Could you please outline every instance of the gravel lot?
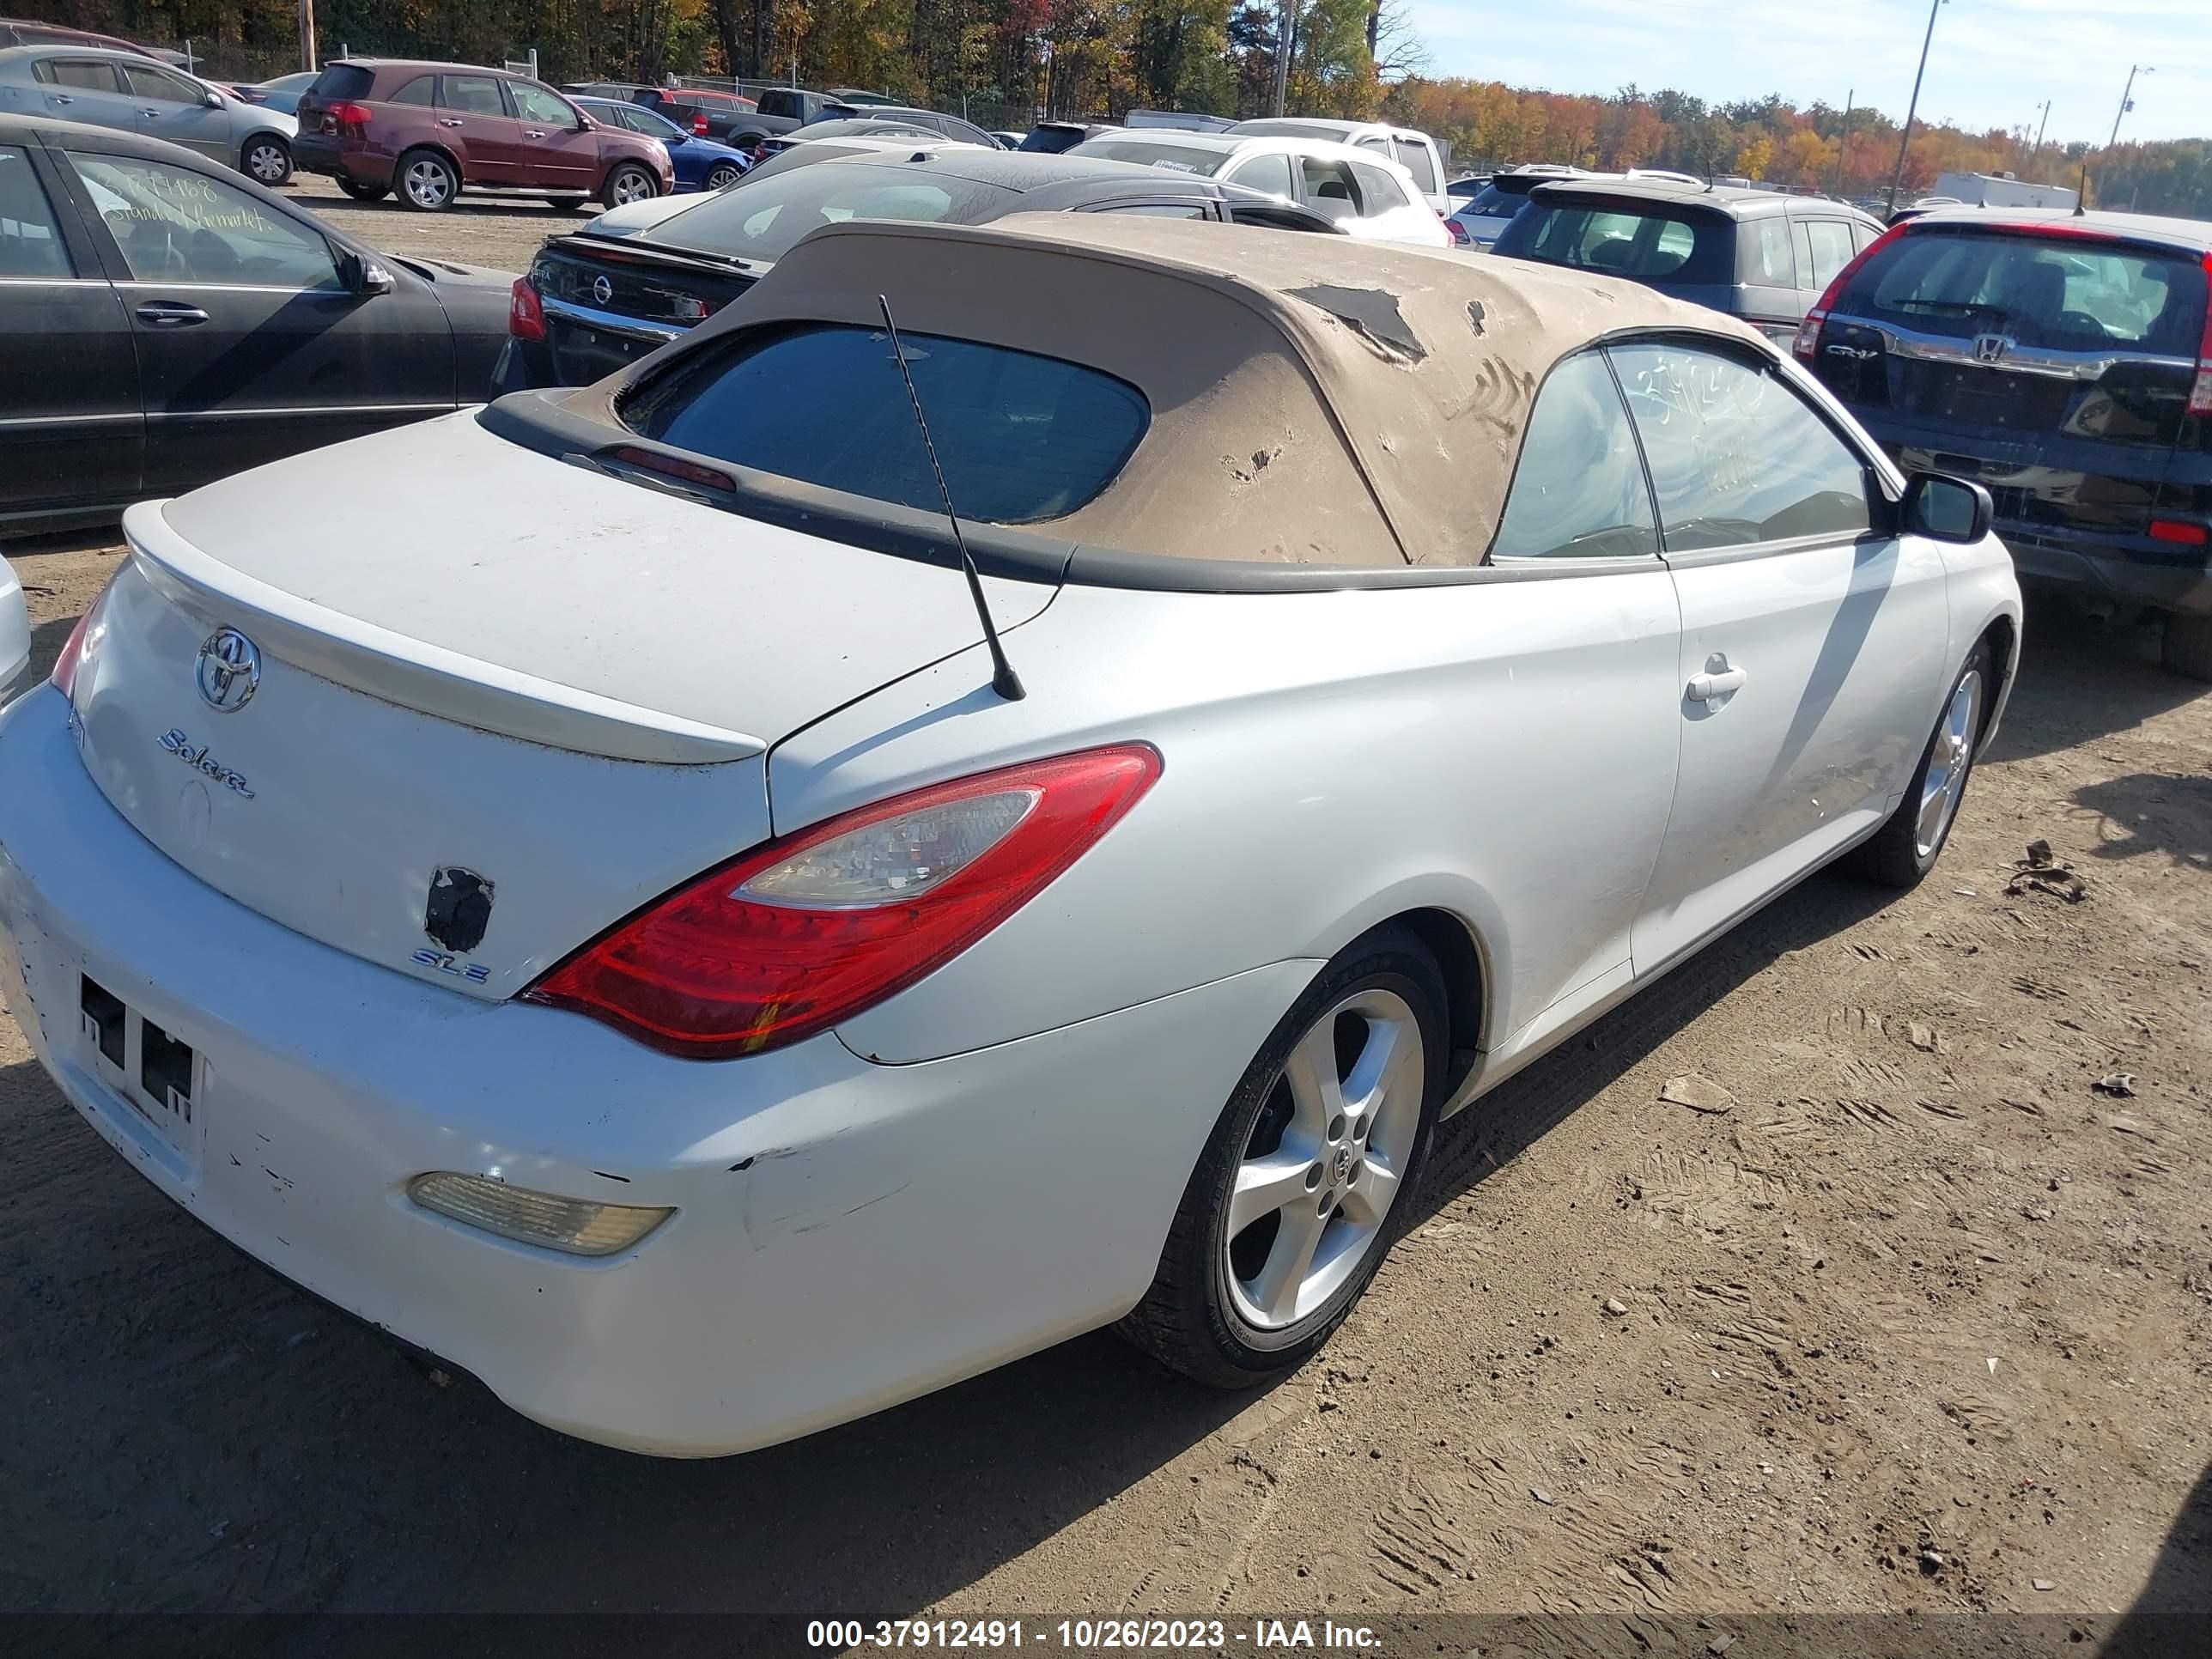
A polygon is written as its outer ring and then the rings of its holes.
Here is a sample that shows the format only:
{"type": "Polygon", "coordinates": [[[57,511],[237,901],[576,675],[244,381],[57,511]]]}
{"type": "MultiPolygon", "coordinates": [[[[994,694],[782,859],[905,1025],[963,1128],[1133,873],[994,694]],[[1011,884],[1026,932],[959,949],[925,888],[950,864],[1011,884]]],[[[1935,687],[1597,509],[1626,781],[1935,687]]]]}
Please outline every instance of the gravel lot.
{"type": "Polygon", "coordinates": [[[333,226],[381,251],[495,268],[521,274],[546,236],[576,229],[599,210],[596,204],[585,212],[573,212],[526,199],[465,197],[443,214],[421,214],[398,206],[391,197],[377,204],[359,204],[341,194],[331,180],[301,173],[286,193],[326,217],[333,226]]]}
{"type": "MultiPolygon", "coordinates": [[[[1529,1610],[1721,1617],[1764,1609],[2060,1613],[2093,1644],[2136,1601],[2212,1616],[2212,694],[2157,670],[2151,636],[2032,610],[2021,686],[1936,877],[1904,898],[1819,876],[1453,1124],[1413,1229],[1334,1344],[1298,1376],[1257,1398],[1200,1392],[1096,1335],[863,1423],[734,1462],[664,1464],[562,1440],[460,1382],[447,1385],[222,1245],[131,1173],[70,1110],[0,1018],[0,1609],[640,1609],[878,1616],[1529,1610]],[[2081,902],[2007,882],[2037,838],[2085,878],[2081,902]],[[1668,1082],[1695,1073],[1734,1097],[1717,1115],[1662,1101],[1668,1082]]],[[[471,204],[440,218],[350,204],[307,183],[333,220],[382,246],[517,269],[567,215],[471,204]]],[[[10,544],[48,658],[118,555],[94,537],[10,544]]]]}

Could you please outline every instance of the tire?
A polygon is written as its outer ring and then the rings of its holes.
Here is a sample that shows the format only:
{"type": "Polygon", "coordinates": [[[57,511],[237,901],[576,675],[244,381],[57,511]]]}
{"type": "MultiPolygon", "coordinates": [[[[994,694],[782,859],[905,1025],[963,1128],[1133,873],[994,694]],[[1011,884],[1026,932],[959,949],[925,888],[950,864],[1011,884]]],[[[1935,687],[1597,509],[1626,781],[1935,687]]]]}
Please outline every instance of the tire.
{"type": "Polygon", "coordinates": [[[2161,645],[2161,660],[2170,672],[2199,681],[2212,681],[2212,617],[2169,614],[2166,619],[2161,645]]]}
{"type": "Polygon", "coordinates": [[[1954,825],[1974,764],[1975,752],[1995,690],[1991,647],[1984,641],[1977,644],[1954,680],[1937,723],[1898,808],[1876,834],[1854,851],[1850,862],[1856,873],[1874,883],[1903,890],[1917,886],[1935,866],[1954,825]]]}
{"type": "Polygon", "coordinates": [[[356,202],[368,203],[379,202],[391,194],[391,186],[339,176],[335,181],[341,192],[356,202]]]}
{"type": "Polygon", "coordinates": [[[722,141],[733,148],[750,152],[753,148],[763,141],[765,135],[753,131],[744,131],[722,141]]]}
{"type": "Polygon", "coordinates": [[[647,169],[640,163],[625,161],[617,165],[609,173],[601,188],[599,200],[609,209],[632,202],[651,198],[659,194],[658,181],[647,169]]]}
{"type": "Polygon", "coordinates": [[[710,192],[722,190],[743,177],[744,173],[733,162],[718,163],[709,170],[703,181],[702,189],[710,192]]]}
{"type": "Polygon", "coordinates": [[[419,212],[443,212],[452,208],[463,184],[455,165],[440,152],[424,148],[404,153],[394,167],[394,186],[400,205],[419,212]]]}
{"type": "Polygon", "coordinates": [[[279,134],[260,133],[250,137],[241,148],[240,170],[246,176],[266,187],[274,188],[288,184],[293,176],[294,164],[290,146],[279,134]]]}
{"type": "Polygon", "coordinates": [[[1323,1345],[1364,1290],[1410,1214],[1443,1091],[1447,1049],[1445,985],[1433,955],[1408,929],[1389,926],[1363,936],[1324,969],[1276,1027],[1233,1092],[1187,1186],[1149,1291],[1116,1328],[1127,1340],[1184,1376],[1218,1388],[1248,1389],[1294,1370],[1323,1345]],[[1247,1192],[1243,1222],[1231,1233],[1232,1205],[1242,1186],[1247,1192]],[[1361,1077],[1376,1080],[1363,1093],[1341,1086],[1361,1077]]]}
{"type": "Polygon", "coordinates": [[[589,196],[567,195],[549,198],[549,204],[556,210],[574,213],[586,211],[592,206],[592,200],[589,196]]]}

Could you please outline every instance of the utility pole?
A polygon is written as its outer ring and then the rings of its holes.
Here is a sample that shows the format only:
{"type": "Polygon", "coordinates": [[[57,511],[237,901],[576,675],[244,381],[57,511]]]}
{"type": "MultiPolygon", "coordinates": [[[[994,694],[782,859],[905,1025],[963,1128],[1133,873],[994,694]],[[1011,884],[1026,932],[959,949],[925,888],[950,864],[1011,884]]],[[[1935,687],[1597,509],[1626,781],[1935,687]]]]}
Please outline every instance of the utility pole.
{"type": "Polygon", "coordinates": [[[1280,0],[1273,106],[1273,114],[1279,118],[1285,113],[1291,54],[1293,49],[1297,0],[1280,0]]]}
{"type": "Polygon", "coordinates": [[[1855,101],[1855,88],[1848,90],[1838,139],[1838,158],[1836,168],[1834,195],[1841,199],[1850,132],[1850,125],[1855,101]]]}
{"type": "Polygon", "coordinates": [[[2116,115],[2106,149],[2112,148],[2116,143],[2121,120],[2132,108],[2132,87],[2137,76],[2154,72],[2154,66],[2131,65],[2130,73],[2119,108],[2116,115]]]}
{"type": "Polygon", "coordinates": [[[1895,212],[1909,146],[1910,138],[1938,9],[1944,0],[1932,0],[1929,21],[1900,143],[1897,163],[1888,196],[1886,216],[1895,212]]]}
{"type": "Polygon", "coordinates": [[[315,72],[319,68],[313,4],[313,0],[298,0],[298,23],[301,58],[301,68],[303,72],[315,72]]]}
{"type": "Polygon", "coordinates": [[[2046,99],[2041,106],[2041,118],[2028,165],[2033,168],[2041,149],[2051,106],[2051,100],[2046,99]]]}

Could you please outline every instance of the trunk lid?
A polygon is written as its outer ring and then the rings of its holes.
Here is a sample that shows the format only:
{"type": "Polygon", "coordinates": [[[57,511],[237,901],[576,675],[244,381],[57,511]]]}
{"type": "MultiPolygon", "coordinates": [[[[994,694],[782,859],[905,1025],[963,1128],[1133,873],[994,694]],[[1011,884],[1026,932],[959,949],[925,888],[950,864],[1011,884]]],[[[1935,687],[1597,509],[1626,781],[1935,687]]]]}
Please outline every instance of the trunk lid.
{"type": "MultiPolygon", "coordinates": [[[[891,680],[981,641],[981,629],[959,572],[805,536],[570,466],[495,437],[463,416],[296,457],[176,500],[133,507],[125,526],[134,549],[88,634],[76,684],[76,728],[87,768],[118,812],[178,863],[243,904],[328,945],[481,998],[511,996],[583,941],[681,882],[772,834],[763,756],[775,739],[891,680]],[[256,676],[224,630],[251,642],[256,676]]],[[[1036,614],[1053,588],[994,579],[987,583],[1002,628],[1036,614]]]]}
{"type": "Polygon", "coordinates": [[[534,260],[528,277],[544,305],[547,346],[561,385],[587,386],[617,372],[690,329],[753,285],[758,273],[712,260],[658,252],[633,240],[611,244],[580,235],[550,241],[534,260]]]}

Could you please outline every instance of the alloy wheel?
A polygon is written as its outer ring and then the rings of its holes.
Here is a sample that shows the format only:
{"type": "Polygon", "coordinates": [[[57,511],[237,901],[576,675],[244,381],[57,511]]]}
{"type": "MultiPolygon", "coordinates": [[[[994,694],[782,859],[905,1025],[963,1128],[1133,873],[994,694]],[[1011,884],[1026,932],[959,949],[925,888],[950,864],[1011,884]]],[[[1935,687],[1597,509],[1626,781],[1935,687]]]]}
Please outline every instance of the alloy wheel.
{"type": "Polygon", "coordinates": [[[446,169],[440,162],[422,158],[409,165],[404,174],[403,185],[410,200],[419,206],[434,209],[444,205],[451,192],[451,180],[446,169]]]}
{"type": "Polygon", "coordinates": [[[655,193],[653,182],[641,169],[625,168],[617,171],[611,185],[611,191],[615,205],[624,205],[652,198],[655,193]]]}
{"type": "Polygon", "coordinates": [[[1221,1241],[1223,1278],[1235,1314],[1257,1335],[1285,1333],[1323,1307],[1380,1247],[1419,1131],[1426,1081],[1423,1034],[1411,1006],[1391,990],[1372,987],[1348,996],[1317,1019],[1295,1045],[1253,1128],[1233,1179],[1221,1241]]]}
{"type": "Polygon", "coordinates": [[[1942,845],[1961,798],[1971,764],[1973,737],[1979,727],[1982,687],[1981,674],[1971,668],[1960,679],[1934,740],[1924,775],[1916,819],[1916,849],[1922,860],[1929,860],[1942,845]]]}

